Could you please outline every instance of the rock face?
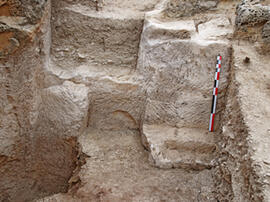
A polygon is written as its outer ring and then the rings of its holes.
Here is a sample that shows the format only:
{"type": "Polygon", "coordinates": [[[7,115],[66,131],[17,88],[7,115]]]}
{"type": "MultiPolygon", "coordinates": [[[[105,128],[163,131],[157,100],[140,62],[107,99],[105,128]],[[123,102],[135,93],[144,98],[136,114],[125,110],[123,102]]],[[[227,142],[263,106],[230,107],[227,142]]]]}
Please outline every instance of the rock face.
{"type": "Polygon", "coordinates": [[[233,45],[233,60],[231,82],[228,90],[228,94],[222,126],[222,133],[218,140],[221,153],[219,161],[217,187],[228,187],[224,190],[232,189],[233,195],[225,195],[222,193],[224,200],[247,201],[269,201],[269,191],[267,174],[269,170],[267,155],[263,154],[267,149],[269,140],[267,136],[268,110],[267,97],[269,96],[267,91],[269,82],[265,80],[269,74],[265,64],[269,64],[268,49],[269,45],[267,41],[267,29],[269,22],[269,6],[263,6],[257,1],[244,1],[237,7],[236,26],[236,37],[239,41],[233,45]],[[244,59],[248,57],[248,62],[244,59]]]}
{"type": "Polygon", "coordinates": [[[41,118],[46,120],[39,120],[37,121],[43,123],[46,121],[50,125],[44,126],[47,128],[54,128],[55,133],[61,133],[67,136],[71,136],[78,137],[86,126],[88,121],[87,116],[89,104],[88,97],[88,88],[82,84],[75,84],[66,80],[62,85],[46,88],[41,91],[41,96],[42,104],[40,105],[39,114],[41,118]]]}
{"type": "Polygon", "coordinates": [[[266,66],[269,62],[269,57],[258,54],[255,47],[234,44],[234,64],[233,68],[234,72],[228,94],[232,97],[227,101],[226,110],[224,116],[224,123],[222,129],[222,136],[219,137],[220,149],[223,155],[221,155],[222,167],[222,175],[224,182],[231,178],[231,184],[233,191],[235,200],[242,201],[269,201],[269,178],[267,176],[269,172],[269,156],[264,153],[268,151],[269,139],[269,105],[268,101],[269,93],[268,87],[269,83],[264,76],[269,75],[269,71],[266,66]],[[243,57],[249,57],[251,62],[248,65],[243,62],[243,57]],[[254,77],[255,71],[259,73],[254,77]],[[235,90],[234,86],[239,86],[235,90]],[[251,91],[253,96],[249,95],[251,91]],[[262,70],[266,68],[266,72],[262,70]]]}
{"type": "Polygon", "coordinates": [[[49,13],[49,4],[44,5],[44,10],[38,24],[33,25],[29,22],[28,26],[23,26],[22,23],[28,23],[27,16],[27,11],[23,8],[21,10],[15,6],[12,1],[8,1],[0,6],[1,14],[1,29],[0,64],[1,68],[0,79],[1,90],[0,97],[0,121],[1,125],[0,130],[0,136],[1,140],[0,149],[0,154],[1,158],[0,169],[1,180],[0,185],[0,201],[24,201],[33,199],[39,193],[37,185],[35,186],[36,180],[32,173],[37,171],[32,166],[32,161],[33,155],[30,151],[33,147],[31,137],[33,133],[33,125],[35,121],[38,104],[36,97],[39,93],[37,89],[38,84],[36,77],[42,68],[46,57],[45,55],[47,48],[44,43],[47,33],[47,29],[49,13]],[[16,17],[17,13],[20,17],[16,17]]]}
{"type": "Polygon", "coordinates": [[[261,6],[263,5],[259,4],[259,1],[245,0],[243,0],[241,4],[238,5],[237,10],[236,25],[237,27],[249,25],[249,26],[253,26],[259,24],[264,23],[268,21],[270,17],[270,10],[268,6],[261,6]]]}
{"type": "Polygon", "coordinates": [[[225,201],[269,201],[269,170],[268,111],[268,69],[269,60],[266,56],[270,51],[269,35],[270,9],[266,2],[244,0],[236,7],[236,3],[230,1],[208,0],[146,0],[142,1],[126,0],[81,0],[62,0],[58,1],[40,0],[0,1],[0,201],[30,201],[50,195],[60,193],[43,200],[52,201],[225,201]],[[208,126],[212,97],[213,82],[216,68],[216,57],[219,53],[223,57],[216,117],[215,133],[208,133],[208,126]]]}
{"type": "MultiPolygon", "coordinates": [[[[69,186],[68,181],[73,172],[77,166],[78,158],[80,158],[79,147],[77,139],[86,127],[87,123],[87,114],[89,105],[88,96],[88,88],[81,84],[76,84],[66,81],[61,85],[49,87],[41,90],[40,97],[40,101],[37,119],[33,127],[32,133],[30,134],[29,143],[32,147],[30,148],[32,173],[31,175],[36,184],[33,188],[37,187],[41,196],[61,192],[66,192],[69,186]]],[[[36,197],[41,197],[37,195],[36,197]]]]}
{"type": "Polygon", "coordinates": [[[86,117],[84,112],[87,112],[88,104],[88,95],[83,84],[79,88],[68,83],[66,83],[61,86],[43,89],[42,75],[44,68],[48,63],[50,44],[50,30],[48,29],[50,22],[50,1],[8,1],[1,4],[0,11],[1,30],[0,37],[0,87],[1,85],[0,100],[0,174],[1,178],[0,187],[0,201],[30,201],[38,197],[58,192],[65,192],[68,188],[68,180],[76,166],[77,154],[76,150],[77,146],[76,137],[79,133],[79,128],[86,125],[86,117]],[[82,113],[80,112],[75,114],[79,109],[86,110],[82,113]],[[78,102],[83,98],[85,102],[78,102]],[[83,96],[79,98],[75,96],[83,96]],[[57,117],[61,114],[61,118],[57,117]]]}
{"type": "Polygon", "coordinates": [[[138,129],[142,119],[142,115],[144,110],[145,101],[145,97],[140,85],[136,82],[124,81],[115,81],[105,78],[103,82],[94,86],[90,90],[91,100],[90,113],[95,115],[90,117],[89,122],[89,126],[102,129],[118,130],[123,128],[128,129],[138,129]]]}
{"type": "Polygon", "coordinates": [[[145,79],[145,83],[144,87],[147,92],[147,99],[145,115],[145,123],[149,123],[153,124],[160,123],[166,123],[183,127],[191,127],[195,125],[200,128],[207,128],[209,115],[209,111],[211,104],[211,97],[207,96],[213,87],[213,76],[215,72],[216,57],[216,53],[221,54],[224,58],[222,65],[222,74],[219,91],[221,95],[221,99],[219,99],[220,107],[224,101],[223,95],[227,86],[227,82],[229,73],[230,51],[230,46],[227,40],[221,38],[233,32],[227,19],[221,17],[199,25],[199,33],[196,32],[196,28],[193,21],[189,20],[185,20],[178,22],[160,22],[158,17],[153,17],[149,16],[145,23],[144,29],[142,35],[139,59],[137,70],[142,74],[145,79]],[[221,29],[217,28],[222,25],[221,29]]]}
{"type": "Polygon", "coordinates": [[[129,16],[130,19],[120,15],[116,16],[112,16],[109,12],[105,12],[104,15],[100,15],[87,7],[82,5],[71,5],[63,1],[56,1],[53,3],[52,40],[52,58],[55,64],[65,68],[65,69],[79,66],[83,64],[90,66],[105,66],[109,68],[122,66],[133,70],[136,64],[140,35],[142,27],[142,21],[141,17],[129,16]]]}
{"type": "MultiPolygon", "coordinates": [[[[221,111],[224,101],[229,76],[230,58],[230,44],[226,37],[234,32],[229,21],[224,15],[209,16],[211,19],[196,25],[194,21],[190,19],[178,21],[172,20],[163,22],[162,9],[160,13],[154,12],[148,14],[145,21],[144,29],[142,33],[138,64],[137,68],[139,73],[144,76],[144,87],[147,95],[146,106],[142,130],[146,142],[153,145],[148,147],[150,152],[150,159],[154,159],[154,164],[159,167],[187,167],[198,169],[210,167],[210,159],[214,160],[213,150],[209,149],[207,160],[203,156],[195,155],[192,151],[202,147],[203,143],[196,140],[198,137],[208,139],[208,135],[202,132],[208,128],[209,116],[209,110],[211,107],[212,97],[208,93],[212,91],[216,60],[216,53],[221,54],[223,58],[222,69],[222,75],[220,81],[218,108],[221,111]],[[179,142],[180,145],[189,144],[189,149],[182,151],[172,151],[162,147],[166,147],[164,141],[179,142]],[[185,131],[189,131],[190,136],[192,144],[190,144],[184,140],[186,136],[185,131]],[[174,137],[169,130],[177,131],[178,136],[174,137]],[[149,127],[158,132],[151,132],[145,131],[149,127]],[[179,154],[182,153],[186,152],[186,156],[179,154]],[[159,130],[165,126],[167,129],[159,130]]],[[[218,128],[218,117],[215,124],[218,128]]]]}
{"type": "Polygon", "coordinates": [[[129,4],[126,2],[104,2],[101,13],[102,15],[94,9],[84,4],[80,5],[72,3],[68,1],[58,1],[53,3],[52,40],[52,61],[48,70],[60,80],[71,80],[77,83],[83,83],[89,87],[90,104],[89,113],[88,126],[97,128],[117,130],[122,128],[131,129],[138,129],[144,108],[145,97],[135,71],[138,54],[138,49],[143,22],[143,17],[142,12],[135,10],[125,11],[118,5],[129,4]],[[112,13],[111,8],[121,10],[122,15],[112,13]]]}
{"type": "Polygon", "coordinates": [[[179,128],[171,127],[164,125],[146,125],[146,123],[143,127],[143,145],[149,150],[150,154],[149,159],[152,164],[158,167],[163,168],[181,168],[198,170],[209,169],[214,166],[214,156],[215,146],[214,139],[211,133],[206,132],[203,135],[204,130],[188,128],[179,128]]]}
{"type": "Polygon", "coordinates": [[[248,40],[252,42],[256,42],[256,46],[258,50],[261,54],[265,54],[269,53],[270,47],[269,41],[268,38],[268,30],[270,19],[270,6],[261,5],[258,1],[243,0],[241,4],[238,5],[236,13],[236,18],[235,22],[236,26],[236,32],[235,34],[237,38],[242,38],[240,39],[248,40]]]}
{"type": "Polygon", "coordinates": [[[214,192],[215,188],[213,182],[214,178],[211,174],[211,170],[206,169],[199,172],[190,170],[178,169],[159,169],[148,163],[148,152],[142,146],[140,140],[139,132],[134,130],[122,130],[118,131],[104,130],[99,130],[90,128],[84,134],[80,136],[79,141],[82,145],[82,152],[92,157],[86,158],[86,164],[82,166],[81,172],[79,174],[82,186],[75,187],[75,192],[72,188],[68,193],[61,193],[38,200],[38,202],[50,202],[55,201],[60,202],[95,201],[111,201],[115,202],[136,201],[187,201],[199,199],[203,201],[216,202],[214,192]]]}
{"type": "Polygon", "coordinates": [[[169,17],[174,18],[178,18],[187,16],[191,16],[197,13],[204,12],[210,9],[212,9],[216,7],[219,1],[220,0],[205,0],[201,1],[197,0],[171,0],[167,2],[167,6],[165,10],[164,9],[164,14],[169,17]]]}
{"type": "Polygon", "coordinates": [[[269,20],[266,24],[265,22],[264,28],[263,26],[262,37],[264,42],[269,43],[270,43],[270,22],[269,20]]]}
{"type": "Polygon", "coordinates": [[[44,11],[47,5],[47,0],[20,0],[22,1],[14,0],[1,0],[0,3],[0,10],[1,16],[23,17],[24,17],[24,23],[28,23],[33,25],[39,23],[41,18],[43,17],[44,11]]]}

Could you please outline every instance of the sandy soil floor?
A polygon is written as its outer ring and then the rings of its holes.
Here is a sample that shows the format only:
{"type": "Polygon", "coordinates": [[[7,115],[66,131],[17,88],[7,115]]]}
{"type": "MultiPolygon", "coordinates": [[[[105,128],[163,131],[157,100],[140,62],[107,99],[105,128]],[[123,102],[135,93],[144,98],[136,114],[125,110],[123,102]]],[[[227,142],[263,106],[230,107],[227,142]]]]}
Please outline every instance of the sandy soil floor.
{"type": "Polygon", "coordinates": [[[127,201],[150,202],[173,201],[177,202],[206,201],[216,201],[214,197],[214,184],[211,170],[197,171],[188,171],[180,169],[173,169],[165,170],[156,168],[150,165],[148,161],[148,153],[142,146],[138,132],[134,131],[98,131],[90,128],[80,139],[83,148],[83,152],[90,156],[86,159],[86,163],[82,168],[80,173],[81,183],[80,187],[74,193],[74,190],[66,194],[58,194],[48,198],[40,200],[45,202],[62,201],[108,201],[112,202],[127,201]]]}

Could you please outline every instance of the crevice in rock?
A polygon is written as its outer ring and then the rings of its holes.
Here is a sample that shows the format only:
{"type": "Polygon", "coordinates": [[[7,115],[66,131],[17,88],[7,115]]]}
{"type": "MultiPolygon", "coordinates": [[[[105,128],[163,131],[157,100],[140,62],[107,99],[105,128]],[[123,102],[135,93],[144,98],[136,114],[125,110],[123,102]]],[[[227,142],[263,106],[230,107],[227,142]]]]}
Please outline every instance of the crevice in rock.
{"type": "Polygon", "coordinates": [[[74,170],[72,172],[72,176],[69,178],[68,183],[69,184],[68,191],[66,193],[68,192],[72,194],[76,193],[77,190],[82,186],[80,177],[79,176],[80,171],[82,166],[85,164],[86,164],[86,159],[90,157],[90,156],[82,152],[82,147],[80,143],[76,141],[76,149],[77,153],[76,158],[76,166],[74,170]]]}

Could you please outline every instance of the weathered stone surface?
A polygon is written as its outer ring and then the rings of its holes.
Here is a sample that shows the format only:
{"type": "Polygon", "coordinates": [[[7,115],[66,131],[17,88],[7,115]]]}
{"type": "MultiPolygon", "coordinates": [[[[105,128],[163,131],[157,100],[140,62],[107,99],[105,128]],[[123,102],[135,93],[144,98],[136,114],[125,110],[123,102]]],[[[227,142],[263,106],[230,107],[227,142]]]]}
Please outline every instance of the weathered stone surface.
{"type": "Polygon", "coordinates": [[[262,54],[266,54],[269,52],[270,48],[270,44],[268,38],[268,28],[267,28],[270,21],[270,6],[268,5],[262,5],[260,1],[257,1],[243,0],[241,4],[238,5],[236,13],[236,17],[235,21],[236,27],[235,34],[236,38],[249,41],[254,42],[256,46],[258,51],[262,54]]]}
{"type": "Polygon", "coordinates": [[[246,0],[242,0],[242,3],[238,5],[236,12],[236,20],[235,22],[237,27],[246,26],[253,26],[258,24],[268,22],[266,21],[270,20],[270,7],[268,6],[261,6],[263,5],[259,4],[259,1],[246,0]]]}
{"type": "Polygon", "coordinates": [[[184,17],[187,16],[191,16],[197,13],[204,12],[210,9],[212,9],[216,7],[219,1],[220,0],[205,0],[201,1],[197,0],[170,0],[167,4],[165,11],[164,9],[164,14],[169,17],[174,18],[184,17]]]}
{"type": "Polygon", "coordinates": [[[55,64],[65,68],[76,67],[81,65],[102,66],[106,65],[112,67],[119,66],[131,69],[135,69],[138,51],[140,36],[143,24],[143,17],[136,14],[129,13],[113,14],[108,11],[101,14],[91,10],[87,6],[69,5],[61,1],[55,1],[53,4],[52,39],[52,58],[55,64]]]}
{"type": "Polygon", "coordinates": [[[269,139],[269,117],[270,112],[269,103],[269,77],[270,73],[268,68],[269,60],[268,56],[259,55],[255,48],[249,44],[241,46],[234,44],[234,60],[232,80],[228,93],[229,98],[226,105],[226,110],[224,116],[223,128],[218,140],[220,148],[219,149],[221,153],[220,158],[221,163],[220,165],[222,180],[218,179],[218,186],[223,186],[228,183],[232,186],[234,200],[239,201],[270,201],[269,174],[269,157],[268,153],[270,144],[269,139]],[[251,62],[248,65],[243,62],[243,57],[249,57],[251,62]]]}
{"type": "MultiPolygon", "coordinates": [[[[65,192],[68,188],[68,180],[76,166],[77,156],[77,145],[76,138],[66,136],[54,127],[54,124],[48,124],[49,118],[55,117],[54,111],[62,112],[62,106],[57,106],[57,110],[52,108],[45,110],[41,108],[42,98],[41,100],[42,84],[40,74],[48,62],[48,58],[50,45],[50,30],[48,29],[50,21],[50,2],[42,1],[34,3],[34,2],[21,1],[24,5],[17,5],[23,10],[26,6],[30,14],[28,15],[33,15],[37,12],[38,17],[29,16],[33,21],[28,23],[26,14],[22,13],[9,13],[1,12],[5,9],[9,12],[11,7],[15,1],[9,1],[0,7],[0,19],[1,23],[0,44],[0,131],[0,174],[1,178],[0,183],[0,201],[17,201],[19,202],[30,201],[38,197],[42,197],[57,192],[65,192]],[[45,9],[38,6],[44,3],[45,9]],[[31,8],[37,6],[40,8],[31,8]]],[[[47,92],[43,91],[44,102],[52,105],[52,100],[48,97],[44,98],[47,92]]],[[[62,119],[58,117],[58,119],[52,121],[56,122],[62,119]]],[[[79,91],[75,87],[74,90],[79,91]]]]}
{"type": "Polygon", "coordinates": [[[149,158],[155,166],[163,168],[170,168],[177,167],[201,170],[203,169],[210,168],[214,165],[214,151],[215,149],[213,137],[206,132],[209,124],[209,115],[211,106],[212,98],[211,94],[213,86],[213,81],[216,65],[216,58],[217,54],[222,55],[223,59],[221,76],[219,86],[219,98],[217,110],[216,129],[219,125],[219,116],[222,112],[225,99],[226,90],[228,83],[230,67],[231,47],[229,41],[232,37],[233,32],[233,28],[229,19],[225,15],[207,16],[198,23],[191,19],[177,20],[164,20],[160,14],[162,9],[158,12],[152,12],[147,15],[141,39],[139,56],[137,68],[139,73],[144,79],[143,85],[147,98],[143,124],[141,128],[142,140],[147,145],[152,144],[152,147],[148,145],[149,154],[149,158]],[[209,140],[209,144],[199,141],[203,139],[209,140]],[[204,150],[200,156],[200,149],[204,150]],[[191,138],[189,143],[188,137],[191,138]]]}
{"type": "Polygon", "coordinates": [[[78,6],[78,4],[80,4],[94,11],[97,11],[102,13],[103,11],[113,13],[111,14],[118,15],[120,12],[122,16],[127,14],[130,15],[131,13],[135,13],[141,16],[143,16],[146,11],[153,10],[155,6],[159,1],[160,0],[146,0],[142,1],[126,0],[116,0],[112,1],[104,0],[65,0],[63,1],[69,3],[67,4],[78,6]]]}
{"type": "Polygon", "coordinates": [[[142,90],[140,85],[138,83],[128,82],[117,82],[109,79],[105,79],[94,87],[90,89],[91,101],[91,107],[89,112],[94,115],[90,117],[89,122],[89,126],[99,128],[116,130],[123,129],[138,129],[140,125],[142,119],[142,115],[144,111],[145,101],[145,95],[142,90]]]}
{"type": "Polygon", "coordinates": [[[173,127],[166,125],[149,125],[145,124],[143,127],[143,144],[150,151],[149,159],[152,164],[160,168],[182,168],[198,170],[202,170],[206,168],[211,168],[214,164],[214,157],[215,146],[213,134],[206,131],[194,128],[179,128],[173,127]]]}
{"type": "MultiPolygon", "coordinates": [[[[143,11],[139,10],[141,4],[137,4],[138,9],[130,9],[130,13],[124,10],[118,15],[116,11],[112,12],[112,9],[121,10],[124,4],[129,8],[130,1],[116,2],[104,2],[104,8],[98,12],[83,5],[78,5],[68,1],[61,1],[53,3],[52,40],[52,61],[46,71],[44,86],[50,86],[68,80],[78,83],[83,83],[89,87],[89,94],[90,104],[88,122],[88,126],[99,128],[116,130],[121,128],[132,129],[138,129],[141,121],[145,103],[145,94],[135,71],[141,30],[143,25],[143,11]]],[[[152,5],[151,1],[142,2],[143,5],[152,5]]]]}
{"type": "Polygon", "coordinates": [[[16,50],[23,48],[23,47],[28,41],[30,37],[30,34],[34,32],[36,28],[35,26],[29,26],[28,29],[23,29],[23,27],[19,26],[19,22],[23,22],[23,18],[22,18],[15,20],[11,18],[11,19],[4,17],[0,16],[0,59],[8,56],[14,54],[16,50]]]}
{"type": "Polygon", "coordinates": [[[4,0],[0,1],[0,16],[5,16],[24,17],[25,19],[25,24],[31,24],[33,25],[39,23],[41,19],[43,16],[48,0],[13,0],[3,1],[4,0]]]}
{"type": "MultiPolygon", "coordinates": [[[[88,88],[83,84],[75,84],[69,81],[67,81],[62,84],[64,85],[54,86],[50,87],[41,91],[41,102],[39,112],[39,116],[41,116],[45,119],[51,124],[46,127],[50,128],[54,128],[58,133],[64,137],[71,136],[79,136],[86,127],[87,123],[87,117],[89,104],[88,97],[88,88]]],[[[44,123],[45,120],[37,120],[44,123]]]]}
{"type": "MultiPolygon", "coordinates": [[[[23,201],[26,201],[52,194],[62,192],[67,192],[69,185],[69,179],[78,165],[77,163],[80,159],[79,146],[77,142],[77,138],[87,126],[87,116],[89,103],[88,100],[88,88],[81,84],[76,84],[66,81],[62,85],[54,86],[44,89],[40,89],[40,101],[38,107],[38,113],[31,130],[26,136],[23,146],[27,148],[28,155],[26,161],[27,166],[25,183],[28,183],[31,188],[30,191],[28,185],[23,189],[27,195],[23,197],[23,201]]],[[[13,194],[17,197],[21,197],[22,195],[13,194]]]]}
{"type": "Polygon", "coordinates": [[[262,39],[263,37],[264,42],[269,43],[270,43],[270,21],[266,23],[265,24],[263,28],[262,35],[262,39]]]}
{"type": "Polygon", "coordinates": [[[39,178],[34,175],[36,171],[32,166],[32,159],[34,155],[30,151],[34,146],[33,140],[31,139],[33,132],[32,124],[34,124],[35,116],[38,106],[38,101],[36,97],[38,94],[38,86],[36,76],[41,69],[44,63],[45,56],[40,54],[45,48],[43,43],[48,31],[43,29],[48,25],[49,4],[46,4],[46,10],[42,15],[44,24],[35,26],[30,25],[24,28],[20,23],[23,18],[9,17],[5,17],[5,13],[1,12],[3,7],[7,6],[7,3],[1,6],[0,13],[4,15],[0,17],[2,28],[0,35],[0,90],[0,137],[1,141],[0,146],[0,174],[1,178],[0,185],[0,201],[30,201],[38,195],[45,195],[37,190],[40,190],[36,185],[40,184],[39,178]]]}
{"type": "Polygon", "coordinates": [[[121,129],[138,129],[141,122],[145,104],[145,94],[140,83],[136,79],[137,74],[133,72],[131,73],[122,68],[114,68],[111,70],[104,67],[102,70],[100,67],[80,66],[71,71],[67,71],[56,67],[51,64],[50,69],[48,69],[51,73],[44,85],[47,86],[67,80],[70,80],[76,83],[81,83],[88,86],[88,90],[90,103],[88,113],[89,116],[87,125],[95,128],[116,130],[121,129]]]}
{"type": "Polygon", "coordinates": [[[142,35],[139,58],[137,67],[138,71],[144,78],[144,87],[147,93],[147,101],[145,115],[145,123],[150,124],[156,124],[167,123],[173,126],[186,127],[192,127],[195,125],[200,128],[207,128],[212,99],[211,94],[213,86],[213,80],[215,72],[217,54],[221,54],[223,58],[221,77],[220,82],[218,111],[222,109],[221,107],[224,100],[224,95],[228,80],[230,59],[230,45],[226,39],[227,35],[232,33],[232,28],[229,23],[228,19],[221,18],[217,18],[198,26],[198,34],[192,20],[186,20],[175,22],[162,22],[157,19],[152,19],[149,17],[145,22],[145,26],[142,35]],[[170,31],[181,33],[188,33],[191,38],[185,38],[170,34],[162,37],[157,33],[164,29],[163,33],[170,33],[170,31]]]}
{"type": "MultiPolygon", "coordinates": [[[[230,39],[234,41],[232,20],[236,17],[232,14],[235,1],[163,0],[156,6],[159,0],[106,0],[102,1],[72,0],[53,1],[52,18],[50,14],[50,1],[42,0],[0,1],[0,201],[28,201],[56,193],[70,191],[65,194],[58,194],[43,200],[50,201],[227,201],[269,201],[269,159],[267,153],[269,147],[268,134],[268,76],[267,65],[270,61],[254,51],[246,51],[254,45],[262,47],[268,43],[269,33],[269,1],[244,1],[238,7],[237,11],[235,35],[237,39],[250,39],[255,44],[242,47],[234,46],[233,61],[231,59],[230,39]],[[223,58],[217,112],[216,129],[222,128],[221,135],[207,133],[212,95],[213,82],[217,54],[221,54],[223,58]],[[216,171],[216,189],[214,186],[215,150],[214,137],[219,144],[220,159],[216,171]],[[88,158],[80,173],[78,168],[85,161],[81,157],[81,149],[88,158]],[[139,129],[142,134],[143,142],[149,153],[140,144],[139,129]],[[220,122],[226,98],[227,102],[225,114],[220,122]],[[232,61],[234,68],[231,77],[229,72],[232,61]],[[190,171],[178,169],[158,169],[161,168],[185,168],[190,171]],[[227,85],[231,78],[232,83],[228,92],[227,85]],[[81,134],[86,127],[90,127],[88,132],[81,134]],[[80,151],[77,137],[82,146],[80,151]],[[148,158],[155,166],[148,164],[148,158]],[[249,62],[243,63],[246,57],[249,62]]],[[[239,44],[248,42],[239,40],[239,44]]]]}

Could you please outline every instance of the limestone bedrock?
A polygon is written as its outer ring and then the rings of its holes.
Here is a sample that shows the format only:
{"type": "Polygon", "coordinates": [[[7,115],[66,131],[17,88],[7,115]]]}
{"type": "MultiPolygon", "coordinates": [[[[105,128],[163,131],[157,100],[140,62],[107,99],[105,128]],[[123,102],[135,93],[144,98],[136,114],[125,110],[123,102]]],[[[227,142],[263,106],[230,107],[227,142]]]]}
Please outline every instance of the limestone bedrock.
{"type": "MultiPolygon", "coordinates": [[[[216,121],[216,126],[219,126],[219,115],[222,110],[225,100],[225,95],[229,77],[231,46],[227,37],[233,33],[233,28],[226,16],[222,14],[214,15],[209,14],[205,21],[198,24],[191,18],[186,18],[182,20],[164,18],[162,9],[147,13],[141,38],[137,68],[139,74],[144,77],[143,86],[147,96],[143,123],[141,130],[144,141],[150,144],[147,148],[150,153],[150,158],[155,166],[166,168],[177,167],[188,167],[194,169],[198,169],[211,167],[211,158],[207,160],[202,156],[198,155],[194,155],[191,151],[201,147],[203,143],[196,140],[203,138],[210,140],[209,145],[210,149],[213,145],[213,136],[202,131],[207,130],[212,99],[211,93],[213,86],[217,55],[219,54],[223,57],[219,93],[218,111],[216,121]],[[190,145],[190,150],[182,150],[180,146],[175,149],[166,148],[166,141],[174,141],[190,145]],[[193,139],[191,144],[184,140],[186,135],[193,139]],[[176,138],[168,131],[178,131],[176,138]],[[175,155],[168,154],[175,152],[175,155]],[[181,155],[181,152],[187,155],[181,155]],[[198,134],[194,136],[191,134],[198,134]]],[[[214,160],[213,149],[205,151],[214,160]]]]}
{"type": "Polygon", "coordinates": [[[72,201],[253,201],[269,201],[269,160],[267,153],[269,147],[268,108],[269,75],[268,70],[269,58],[263,55],[269,54],[269,0],[261,1],[244,0],[237,6],[237,1],[200,0],[143,0],[105,0],[101,1],[73,0],[11,0],[0,2],[0,201],[72,201]],[[215,127],[215,133],[207,132],[212,99],[213,84],[216,67],[216,58],[219,53],[223,57],[222,64],[215,127]],[[247,57],[251,59],[248,64],[242,62],[247,57]]]}

